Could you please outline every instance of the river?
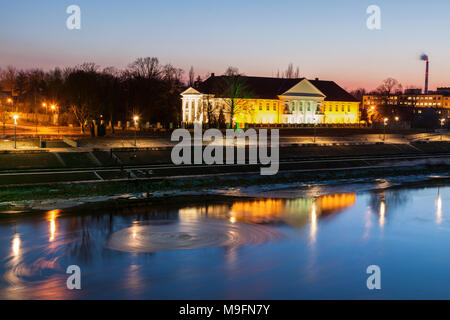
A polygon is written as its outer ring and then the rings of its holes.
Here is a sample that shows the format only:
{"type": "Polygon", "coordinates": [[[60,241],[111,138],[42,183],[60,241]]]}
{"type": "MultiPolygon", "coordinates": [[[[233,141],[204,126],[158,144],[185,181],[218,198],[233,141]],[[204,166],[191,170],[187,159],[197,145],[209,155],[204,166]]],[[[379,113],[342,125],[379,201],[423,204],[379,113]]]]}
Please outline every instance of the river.
{"type": "Polygon", "coordinates": [[[437,299],[450,298],[450,188],[446,183],[434,183],[424,186],[390,188],[390,180],[376,181],[377,188],[337,185],[333,187],[308,187],[309,192],[299,193],[294,187],[273,192],[260,192],[259,196],[202,200],[197,203],[179,201],[162,204],[98,210],[55,210],[23,216],[17,213],[4,213],[0,223],[0,299],[414,299],[418,298],[437,299]],[[369,265],[379,266],[381,271],[381,290],[369,290],[366,285],[369,275],[366,271],[369,265]],[[81,274],[81,290],[69,290],[66,283],[69,276],[66,271],[70,265],[80,266],[81,274]]]}

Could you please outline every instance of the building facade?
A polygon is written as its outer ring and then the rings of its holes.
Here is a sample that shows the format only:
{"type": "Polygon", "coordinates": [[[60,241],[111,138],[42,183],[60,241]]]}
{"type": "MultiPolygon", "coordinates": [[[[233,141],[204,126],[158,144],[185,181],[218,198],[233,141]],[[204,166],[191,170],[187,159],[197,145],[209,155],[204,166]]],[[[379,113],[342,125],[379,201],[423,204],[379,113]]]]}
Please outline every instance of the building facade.
{"type": "Polygon", "coordinates": [[[411,122],[413,121],[417,122],[424,118],[434,118],[438,120],[450,118],[450,88],[438,88],[438,90],[426,94],[422,94],[420,89],[414,90],[408,90],[404,93],[387,95],[373,94],[363,96],[362,107],[367,113],[368,118],[370,122],[381,122],[384,118],[393,119],[411,122]]]}
{"type": "Polygon", "coordinates": [[[334,82],[321,80],[269,78],[240,76],[235,78],[233,83],[229,81],[229,77],[213,75],[195,88],[190,87],[182,93],[182,121],[187,124],[211,122],[218,119],[222,114],[226,122],[238,123],[241,127],[245,124],[354,124],[359,122],[359,108],[360,102],[334,82]],[[229,90],[231,85],[233,90],[229,90]]]}

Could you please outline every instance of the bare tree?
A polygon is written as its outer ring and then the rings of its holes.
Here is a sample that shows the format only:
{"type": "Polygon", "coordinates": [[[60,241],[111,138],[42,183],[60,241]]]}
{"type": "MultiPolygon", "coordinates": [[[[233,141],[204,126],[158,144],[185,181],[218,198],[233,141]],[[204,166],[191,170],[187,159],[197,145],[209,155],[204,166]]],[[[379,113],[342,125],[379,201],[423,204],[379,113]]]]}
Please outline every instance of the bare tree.
{"type": "Polygon", "coordinates": [[[81,132],[84,133],[85,131],[85,124],[87,120],[88,120],[90,115],[90,111],[88,107],[85,105],[73,105],[72,104],[71,109],[75,117],[80,125],[81,132]]]}
{"type": "Polygon", "coordinates": [[[398,93],[402,91],[402,86],[396,79],[390,78],[386,78],[382,83],[376,90],[379,94],[388,95],[395,93],[398,93]]]}
{"type": "Polygon", "coordinates": [[[158,58],[154,57],[148,57],[144,58],[139,58],[129,65],[129,71],[136,77],[151,79],[156,79],[160,77],[161,73],[161,67],[158,58]]]}
{"type": "Polygon", "coordinates": [[[292,77],[293,79],[294,74],[294,70],[293,65],[291,62],[288,66],[288,67],[285,73],[285,78],[291,79],[292,77]]]}
{"type": "Polygon", "coordinates": [[[352,96],[356,98],[357,99],[362,101],[363,97],[366,93],[366,89],[362,88],[357,88],[357,89],[350,92],[352,96]]]}
{"type": "Polygon", "coordinates": [[[188,85],[189,87],[193,87],[195,82],[195,75],[193,66],[192,65],[189,71],[189,80],[188,85]]]}
{"type": "Polygon", "coordinates": [[[233,67],[229,67],[225,73],[225,77],[223,79],[223,89],[222,93],[223,97],[222,99],[225,105],[225,109],[224,112],[229,114],[230,118],[230,125],[232,129],[235,120],[235,114],[243,114],[251,112],[251,106],[247,100],[250,99],[254,96],[246,82],[244,77],[240,74],[238,69],[233,67]]]}
{"type": "MultiPolygon", "coordinates": [[[[300,71],[299,67],[296,67],[294,72],[294,67],[293,63],[289,63],[288,67],[286,70],[283,74],[283,78],[291,79],[295,78],[299,78],[300,76],[300,71]]],[[[279,73],[278,71],[278,76],[276,77],[279,77],[279,73]]]]}
{"type": "Polygon", "coordinates": [[[16,82],[18,74],[18,72],[16,68],[12,66],[8,66],[1,74],[1,83],[3,90],[8,91],[9,91],[14,95],[16,87],[16,82]]]}

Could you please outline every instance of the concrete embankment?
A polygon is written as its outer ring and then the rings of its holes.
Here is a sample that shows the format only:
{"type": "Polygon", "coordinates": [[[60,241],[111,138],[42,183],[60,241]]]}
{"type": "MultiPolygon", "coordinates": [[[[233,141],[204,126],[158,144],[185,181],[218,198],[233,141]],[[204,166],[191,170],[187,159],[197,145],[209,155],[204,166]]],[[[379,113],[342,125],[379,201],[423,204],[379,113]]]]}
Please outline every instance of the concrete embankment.
{"type": "Polygon", "coordinates": [[[428,143],[404,144],[330,145],[293,145],[280,148],[280,172],[273,176],[260,176],[260,165],[219,165],[175,166],[170,163],[170,148],[137,149],[116,149],[109,151],[75,152],[8,152],[0,153],[0,202],[62,198],[74,198],[98,196],[111,196],[120,194],[145,192],[150,193],[172,190],[196,191],[211,188],[257,185],[277,183],[304,183],[326,181],[335,179],[374,178],[397,175],[436,174],[447,175],[450,171],[450,143],[428,143]]]}

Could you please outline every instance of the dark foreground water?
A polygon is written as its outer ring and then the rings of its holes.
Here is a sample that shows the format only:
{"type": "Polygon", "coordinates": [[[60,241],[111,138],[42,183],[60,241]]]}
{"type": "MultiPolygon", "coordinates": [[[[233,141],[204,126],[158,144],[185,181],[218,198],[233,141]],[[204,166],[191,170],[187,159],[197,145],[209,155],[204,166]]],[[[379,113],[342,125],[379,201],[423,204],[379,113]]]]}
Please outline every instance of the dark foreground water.
{"type": "Polygon", "coordinates": [[[0,219],[0,299],[95,299],[99,298],[130,299],[336,299],[422,298],[450,298],[450,187],[433,187],[423,189],[402,189],[356,193],[346,192],[310,197],[292,197],[292,193],[282,191],[279,197],[232,201],[214,201],[192,205],[151,206],[99,212],[86,210],[75,213],[53,211],[31,217],[0,219]],[[366,270],[369,265],[378,265],[381,269],[381,291],[369,291],[366,285],[367,275],[366,270]],[[66,286],[66,270],[69,265],[78,265],[81,269],[81,290],[68,290],[66,286]]]}

